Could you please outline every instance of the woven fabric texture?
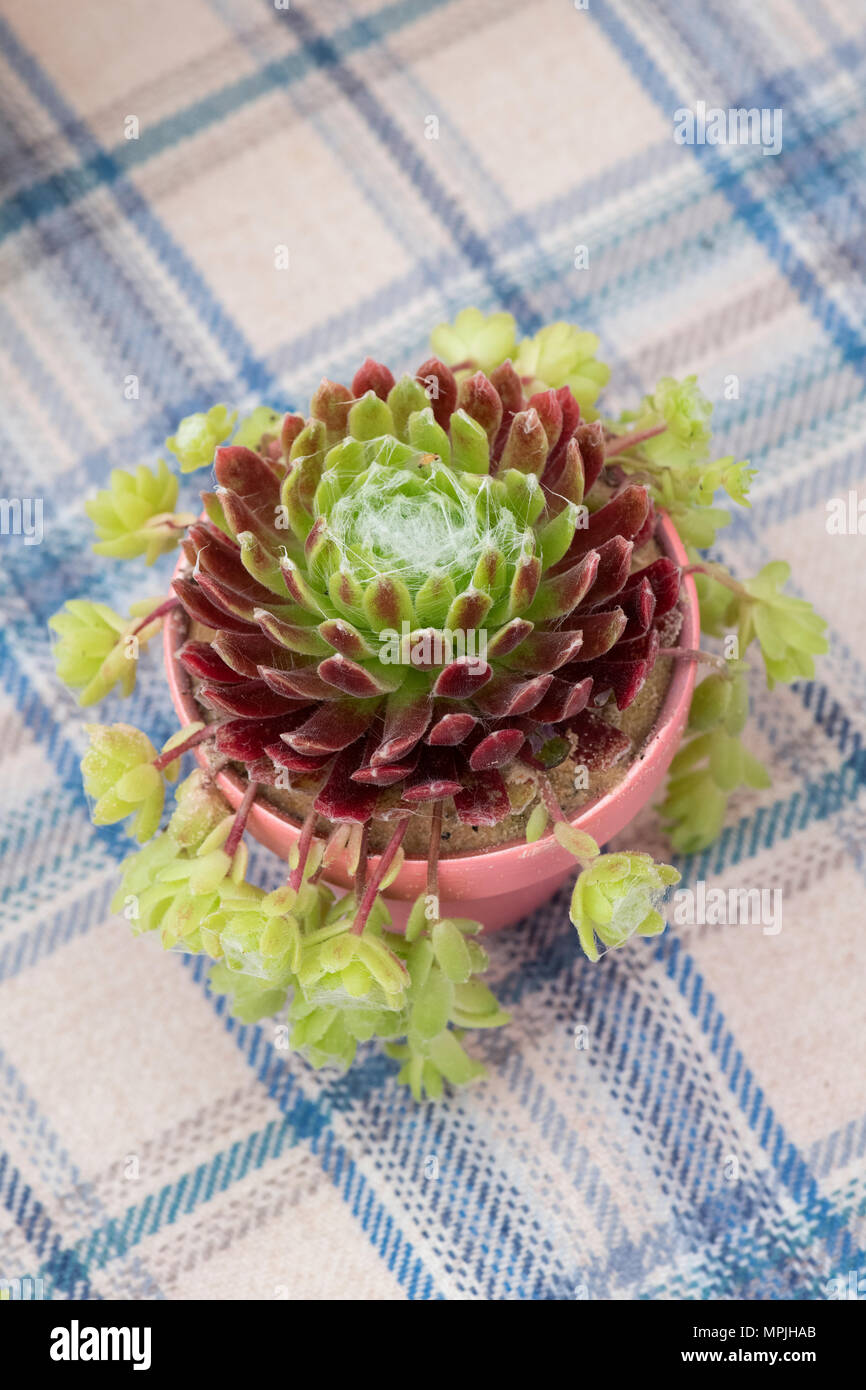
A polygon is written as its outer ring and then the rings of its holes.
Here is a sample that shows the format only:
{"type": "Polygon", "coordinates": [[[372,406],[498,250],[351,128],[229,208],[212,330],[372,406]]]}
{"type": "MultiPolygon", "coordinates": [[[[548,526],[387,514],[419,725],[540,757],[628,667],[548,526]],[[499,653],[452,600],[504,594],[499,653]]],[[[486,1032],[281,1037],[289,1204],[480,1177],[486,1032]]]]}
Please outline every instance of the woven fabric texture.
{"type": "MultiPolygon", "coordinates": [[[[866,483],[866,7],[858,0],[589,0],[588,8],[561,0],[235,0],[1,0],[0,71],[1,496],[44,499],[44,537],[0,536],[0,903],[0,1278],[40,1277],[50,1298],[825,1299],[837,1279],[866,1288],[864,821],[864,536],[827,534],[827,502],[866,483]],[[166,588],[171,567],[97,562],[82,502],[115,468],[154,462],[180,417],[215,402],[303,407],[322,375],[345,380],[367,353],[406,370],[425,358],[430,327],[467,304],[513,311],[524,334],[560,317],[597,331],[614,374],[604,399],[612,410],[635,402],[660,374],[696,372],[714,402],[717,448],[760,465],[752,506],[720,538],[720,557],[746,575],[777,556],[795,564],[794,587],[829,619],[832,648],[813,681],[768,693],[756,668],[750,746],[772,768],[773,788],[736,797],[719,843],[680,865],[686,885],[782,889],[783,926],[679,927],[591,964],[582,957],[562,897],[493,941],[493,983],[515,1016],[511,1027],[480,1042],[490,1080],[438,1106],[416,1107],[394,1080],[395,1065],[370,1046],[347,1076],[318,1073],[274,1046],[274,1026],[237,1027],[207,988],[203,964],[138,939],[109,911],[126,836],[91,827],[78,769],[89,718],[55,680],[46,620],[69,597],[88,595],[118,607],[166,588]],[[696,103],[783,111],[783,149],[675,142],[674,113],[696,103]]],[[[96,717],[132,720],[162,741],[176,726],[158,653],[126,706],[113,698],[96,717]]],[[[667,855],[656,812],[648,809],[621,842],[667,855]]],[[[280,866],[255,850],[252,873],[276,884],[280,866]]],[[[202,480],[183,481],[188,505],[202,480]]]]}

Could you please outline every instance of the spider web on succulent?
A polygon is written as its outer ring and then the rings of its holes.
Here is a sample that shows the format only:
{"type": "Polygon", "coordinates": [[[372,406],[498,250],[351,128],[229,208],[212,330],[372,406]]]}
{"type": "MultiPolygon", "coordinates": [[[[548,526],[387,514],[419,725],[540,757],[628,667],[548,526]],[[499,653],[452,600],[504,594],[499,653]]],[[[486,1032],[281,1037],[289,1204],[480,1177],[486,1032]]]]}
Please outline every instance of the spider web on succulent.
{"type": "Polygon", "coordinates": [[[488,487],[473,492],[460,485],[458,476],[435,457],[416,452],[414,472],[406,468],[407,460],[397,467],[378,459],[379,449],[393,455],[394,441],[387,438],[377,443],[378,448],[372,462],[350,491],[339,497],[328,515],[328,528],[338,547],[340,568],[348,568],[363,583],[378,574],[401,579],[413,597],[433,573],[450,572],[458,588],[466,587],[485,549],[501,554],[506,563],[514,564],[526,537],[513,512],[494,506],[488,487]],[[429,478],[430,485],[421,495],[417,486],[419,473],[429,478]]]}

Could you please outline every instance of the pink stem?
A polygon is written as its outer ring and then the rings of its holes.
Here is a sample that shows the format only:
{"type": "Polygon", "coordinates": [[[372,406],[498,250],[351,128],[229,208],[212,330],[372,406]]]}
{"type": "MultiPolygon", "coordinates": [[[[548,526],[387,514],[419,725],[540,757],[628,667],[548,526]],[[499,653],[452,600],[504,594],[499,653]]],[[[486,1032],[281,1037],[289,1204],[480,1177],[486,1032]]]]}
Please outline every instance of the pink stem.
{"type": "Polygon", "coordinates": [[[744,587],[731,576],[727,575],[724,570],[719,571],[714,567],[702,564],[694,564],[683,569],[682,573],[684,576],[697,573],[704,574],[713,579],[736,594],[739,598],[746,598],[750,597],[744,587]]]}
{"type": "Polygon", "coordinates": [[[130,635],[135,636],[152,622],[165,615],[176,607],[180,606],[179,601],[176,597],[171,597],[163,602],[142,619],[133,630],[130,635]]]}
{"type": "Polygon", "coordinates": [[[211,724],[189,736],[186,740],[161,754],[151,763],[157,771],[161,771],[192,748],[214,737],[222,724],[211,724]]]}
{"type": "Polygon", "coordinates": [[[711,665],[720,670],[728,672],[729,666],[723,657],[699,649],[682,647],[660,647],[657,655],[681,659],[686,659],[711,665]]]}
{"type": "Polygon", "coordinates": [[[243,836],[247,821],[260,784],[254,781],[249,781],[241,803],[236,813],[233,825],[224,846],[225,853],[231,858],[233,858],[243,836]]]}
{"type": "Polygon", "coordinates": [[[369,821],[365,821],[362,827],[357,866],[354,879],[354,889],[357,903],[362,900],[365,888],[368,866],[369,828],[369,821]]]}
{"type": "Polygon", "coordinates": [[[312,808],[304,820],[298,842],[298,863],[289,876],[289,886],[297,892],[300,889],[303,877],[303,872],[313,836],[317,814],[312,808]]]}
{"type": "Polygon", "coordinates": [[[660,434],[666,431],[667,425],[663,424],[652,428],[624,435],[613,437],[606,441],[605,448],[606,457],[610,457],[660,434]]]}
{"type": "Polygon", "coordinates": [[[360,936],[363,932],[377,895],[380,884],[384,878],[398,850],[407,831],[410,815],[406,815],[397,825],[367,885],[352,928],[352,933],[360,936]]]}
{"type": "Polygon", "coordinates": [[[444,802],[440,800],[433,804],[431,823],[431,838],[427,872],[427,893],[429,897],[435,897],[438,903],[438,866],[440,851],[444,802]]]}
{"type": "Polygon", "coordinates": [[[543,803],[554,821],[568,823],[548,777],[542,775],[538,779],[539,792],[543,803]]]}

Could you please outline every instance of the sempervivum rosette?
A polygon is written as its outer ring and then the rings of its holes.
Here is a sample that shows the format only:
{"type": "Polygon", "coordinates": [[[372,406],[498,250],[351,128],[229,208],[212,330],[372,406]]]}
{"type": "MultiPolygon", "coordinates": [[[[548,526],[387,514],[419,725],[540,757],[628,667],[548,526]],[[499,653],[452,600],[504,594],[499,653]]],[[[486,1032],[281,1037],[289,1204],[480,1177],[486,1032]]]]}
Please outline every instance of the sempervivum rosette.
{"type": "Polygon", "coordinates": [[[703,850],[717,834],[737,786],[765,787],[767,774],[740,739],[749,709],[745,649],[760,644],[770,684],[811,677],[825,626],[804,600],[782,592],[789,569],[776,561],[745,582],[700,555],[730,517],[714,503],[718,492],[745,503],[752,472],[746,461],[710,458],[709,406],[693,378],[667,379],[619,420],[599,418],[595,402],[608,377],[594,335],[560,322],[519,341],[513,317],[468,309],[433,332],[434,357],[400,380],[368,358],[349,386],[323,381],[306,418],[260,406],[240,422],[224,403],[186,418],[166,442],[185,473],[213,466],[215,489],[204,493],[205,514],[175,510],[180,484],[165,465],[113,471],[109,487],[87,502],[100,553],[111,565],[140,555],[152,565],[180,542],[185,554],[169,596],[134,603],[128,616],[77,597],[52,619],[58,672],[85,705],[134,689],[140,654],[168,616],[185,628],[178,654],[201,715],[158,748],[132,724],[92,725],[82,773],[97,825],[125,822],[143,846],[126,862],[115,906],[138,932],[156,932],[165,947],[212,957],[211,989],[230,995],[234,1014],[245,1023],[286,1011],[292,1044],[314,1065],[349,1065],[358,1046],[377,1036],[418,1099],[482,1075],[483,1066],[463,1049],[463,1033],[508,1022],[481,976],[488,963],[477,920],[441,915],[439,853],[550,836],[580,864],[569,913],[588,958],[663,929],[662,901],[678,872],[636,849],[608,854],[570,822],[579,789],[604,786],[606,770],[638,748],[662,696],[657,679],[630,713],[660,654],[711,665],[690,710],[689,740],[676,756],[664,810],[677,849],[703,850]],[[284,881],[270,892],[247,880],[246,824],[258,796],[284,802],[299,821],[284,881]],[[673,521],[696,575],[704,630],[725,639],[725,657],[678,645],[680,568],[652,546],[656,505],[673,521]],[[385,895],[409,850],[426,861],[424,887],[398,932],[385,895]],[[179,787],[165,823],[165,785],[199,744],[212,751],[179,787]],[[223,798],[216,774],[228,761],[247,782],[236,807],[223,798]],[[327,885],[330,876],[349,886],[342,896],[327,885]]]}
{"type": "Polygon", "coordinates": [[[652,531],[652,507],[644,485],[626,485],[615,495],[592,495],[606,457],[602,425],[581,421],[579,405],[568,386],[526,397],[511,363],[458,380],[445,364],[433,358],[397,383],[387,368],[368,359],[348,387],[325,381],[315,394],[309,420],[291,414],[255,448],[233,445],[215,450],[216,492],[204,495],[208,518],[191,526],[184,545],[191,568],[173,587],[188,615],[212,635],[185,643],[178,657],[198,682],[198,697],[223,720],[215,739],[220,753],[247,766],[251,780],[267,783],[313,777],[320,783],[314,809],[333,822],[363,822],[452,797],[458,819],[472,825],[494,825],[513,810],[503,774],[515,761],[549,767],[551,749],[591,749],[598,727],[588,711],[612,698],[620,710],[632,703],[657,659],[660,623],[678,600],[679,569],[664,557],[634,572],[633,550],[652,531]]]}

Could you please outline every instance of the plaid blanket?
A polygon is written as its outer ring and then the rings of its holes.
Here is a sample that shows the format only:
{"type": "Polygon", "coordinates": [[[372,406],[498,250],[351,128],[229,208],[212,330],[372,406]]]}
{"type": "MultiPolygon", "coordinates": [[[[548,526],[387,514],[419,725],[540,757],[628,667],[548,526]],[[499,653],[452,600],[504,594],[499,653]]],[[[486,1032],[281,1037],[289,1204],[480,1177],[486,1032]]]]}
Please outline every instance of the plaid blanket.
{"type": "MultiPolygon", "coordinates": [[[[289,0],[157,0],[126,6],[111,0],[3,0],[0,243],[1,495],[44,500],[42,543],[3,533],[0,668],[3,929],[0,939],[0,1278],[40,1277],[47,1298],[820,1299],[866,1292],[863,927],[864,537],[827,532],[827,500],[854,495],[866,467],[866,240],[866,9],[854,0],[704,0],[289,0]],[[54,678],[46,621],[67,597],[89,595],[117,606],[166,588],[170,558],[145,580],[138,566],[96,562],[81,502],[116,467],[153,461],[181,415],[218,401],[303,405],[323,374],[344,379],[367,352],[406,369],[424,358],[429,327],[468,303],[512,310],[523,333],[561,317],[597,331],[613,371],[610,409],[634,402],[663,373],[697,371],[714,401],[718,448],[760,465],[753,503],[720,538],[720,557],[747,575],[777,555],[795,562],[795,586],[830,619],[832,648],[815,681],[768,693],[756,671],[751,746],[773,769],[772,789],[737,796],[720,842],[681,866],[686,886],[782,889],[783,926],[683,926],[590,964],[581,956],[562,898],[492,942],[494,982],[515,1023],[482,1043],[490,1081],[438,1106],[416,1107],[394,1083],[394,1065],[371,1046],[345,1077],[315,1072],[274,1045],[274,1025],[237,1026],[207,989],[203,964],[133,936],[108,910],[125,836],[91,828],[78,772],[86,718],[54,678]],[[677,111],[781,111],[783,147],[675,140],[677,111]]],[[[159,659],[147,665],[130,705],[111,700],[101,719],[129,718],[163,740],[176,727],[159,659]]],[[[649,809],[622,840],[665,854],[656,814],[649,809]]],[[[258,882],[276,883],[280,865],[259,850],[252,858],[258,882]]]]}

